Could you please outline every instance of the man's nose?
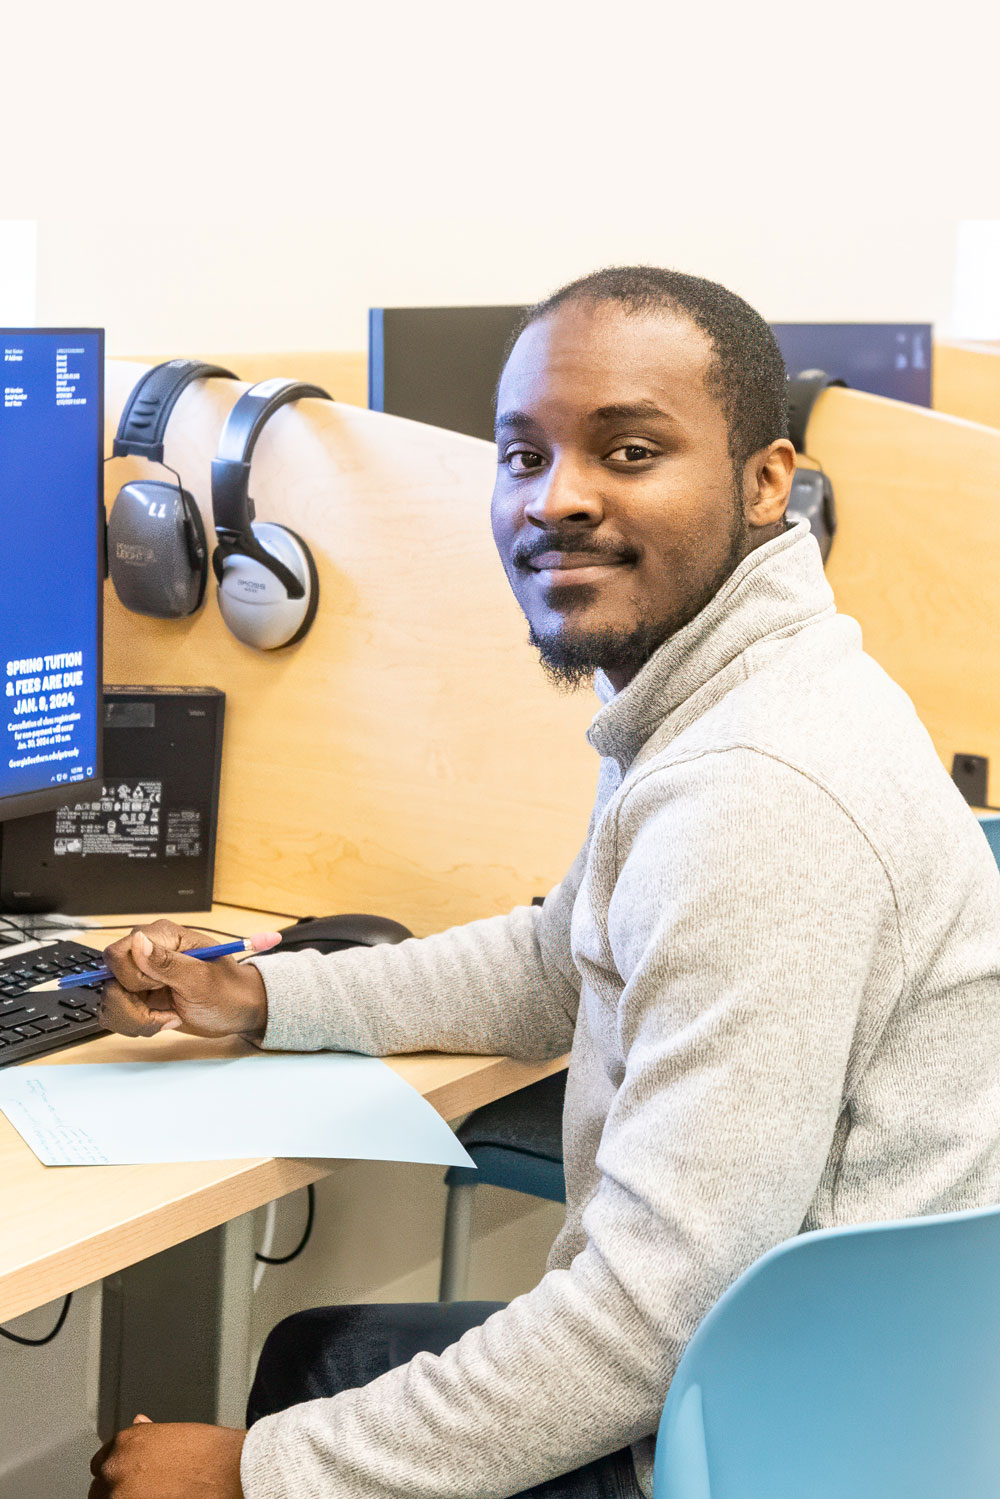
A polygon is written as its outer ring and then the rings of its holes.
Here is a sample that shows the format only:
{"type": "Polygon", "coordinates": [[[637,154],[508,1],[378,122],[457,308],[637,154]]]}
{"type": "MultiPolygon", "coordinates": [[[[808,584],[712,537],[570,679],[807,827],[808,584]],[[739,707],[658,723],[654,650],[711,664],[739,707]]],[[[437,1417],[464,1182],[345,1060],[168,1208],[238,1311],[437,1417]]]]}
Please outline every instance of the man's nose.
{"type": "Polygon", "coordinates": [[[525,518],[530,523],[542,529],[551,529],[570,522],[593,526],[603,518],[603,507],[597,490],[581,471],[580,467],[567,458],[560,458],[553,461],[546,472],[532,488],[531,497],[524,509],[525,518]]]}

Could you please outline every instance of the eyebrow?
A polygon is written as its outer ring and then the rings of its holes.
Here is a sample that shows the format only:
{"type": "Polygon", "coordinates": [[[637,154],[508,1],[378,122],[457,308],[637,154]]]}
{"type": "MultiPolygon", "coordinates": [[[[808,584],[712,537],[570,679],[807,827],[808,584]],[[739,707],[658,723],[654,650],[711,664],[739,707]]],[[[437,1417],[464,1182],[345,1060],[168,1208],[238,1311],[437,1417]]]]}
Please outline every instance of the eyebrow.
{"type": "Polygon", "coordinates": [[[499,432],[503,428],[512,428],[516,430],[532,430],[537,429],[538,423],[526,413],[518,410],[511,410],[497,415],[495,423],[495,431],[499,432]]]}
{"type": "Polygon", "coordinates": [[[676,418],[656,405],[653,400],[646,399],[633,403],[618,403],[602,406],[590,413],[590,421],[604,425],[613,422],[650,419],[658,419],[676,425],[676,418]]]}
{"type": "MultiPolygon", "coordinates": [[[[663,421],[676,426],[677,419],[648,399],[632,403],[613,403],[596,408],[589,413],[587,420],[594,425],[603,426],[618,422],[639,421],[653,419],[663,421]]],[[[502,429],[512,429],[516,431],[532,431],[538,429],[539,423],[527,413],[517,410],[511,410],[498,415],[495,426],[497,433],[502,429]]]]}

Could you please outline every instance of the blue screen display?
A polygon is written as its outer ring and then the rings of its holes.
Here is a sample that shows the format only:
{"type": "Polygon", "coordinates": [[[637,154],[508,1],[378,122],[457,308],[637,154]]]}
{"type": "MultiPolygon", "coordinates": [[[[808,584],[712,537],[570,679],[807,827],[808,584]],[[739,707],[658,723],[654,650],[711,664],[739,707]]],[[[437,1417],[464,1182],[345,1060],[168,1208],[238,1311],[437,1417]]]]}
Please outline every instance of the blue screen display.
{"type": "Polygon", "coordinates": [[[845,380],[851,388],[927,407],[932,403],[932,327],[928,324],[778,324],[770,325],[782,353],[789,375],[795,376],[807,369],[820,369],[828,374],[845,380]]]}
{"type": "Polygon", "coordinates": [[[101,330],[0,330],[3,399],[0,411],[0,522],[2,526],[0,672],[4,695],[3,742],[0,754],[0,808],[8,813],[17,805],[3,800],[89,779],[98,772],[101,575],[98,518],[101,494],[103,339],[101,330]]]}

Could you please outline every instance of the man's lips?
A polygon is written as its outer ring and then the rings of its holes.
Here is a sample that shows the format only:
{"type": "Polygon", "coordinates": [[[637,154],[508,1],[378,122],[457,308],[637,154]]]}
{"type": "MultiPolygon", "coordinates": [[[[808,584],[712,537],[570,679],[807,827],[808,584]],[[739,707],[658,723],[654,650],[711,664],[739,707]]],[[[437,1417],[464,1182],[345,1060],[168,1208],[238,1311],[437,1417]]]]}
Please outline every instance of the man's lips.
{"type": "Polygon", "coordinates": [[[527,566],[531,571],[562,572],[602,569],[626,565],[627,559],[619,555],[549,551],[528,559],[527,566]]]}

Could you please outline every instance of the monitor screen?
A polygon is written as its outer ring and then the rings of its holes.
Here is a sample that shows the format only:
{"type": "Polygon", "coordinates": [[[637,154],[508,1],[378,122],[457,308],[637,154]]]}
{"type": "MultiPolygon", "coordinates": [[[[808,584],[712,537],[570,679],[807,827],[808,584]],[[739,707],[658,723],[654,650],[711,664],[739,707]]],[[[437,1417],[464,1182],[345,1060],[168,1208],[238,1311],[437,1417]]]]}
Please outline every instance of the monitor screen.
{"type": "Polygon", "coordinates": [[[99,704],[102,690],[101,613],[103,582],[103,331],[95,329],[1,329],[3,403],[0,415],[0,520],[3,542],[0,566],[3,649],[0,654],[5,708],[0,774],[0,819],[24,815],[78,800],[99,784],[101,731],[99,704]]]}
{"type": "MultiPolygon", "coordinates": [[[[369,408],[492,440],[494,392],[506,351],[526,309],[522,306],[374,308],[369,315],[369,408]]],[[[786,324],[771,324],[790,375],[817,368],[845,380],[852,388],[924,406],[931,404],[931,326],[926,324],[786,324]]]]}
{"type": "Polygon", "coordinates": [[[931,406],[932,327],[928,324],[833,324],[779,324],[771,325],[790,376],[796,376],[808,369],[819,369],[844,380],[850,388],[926,407],[931,406]]]}

